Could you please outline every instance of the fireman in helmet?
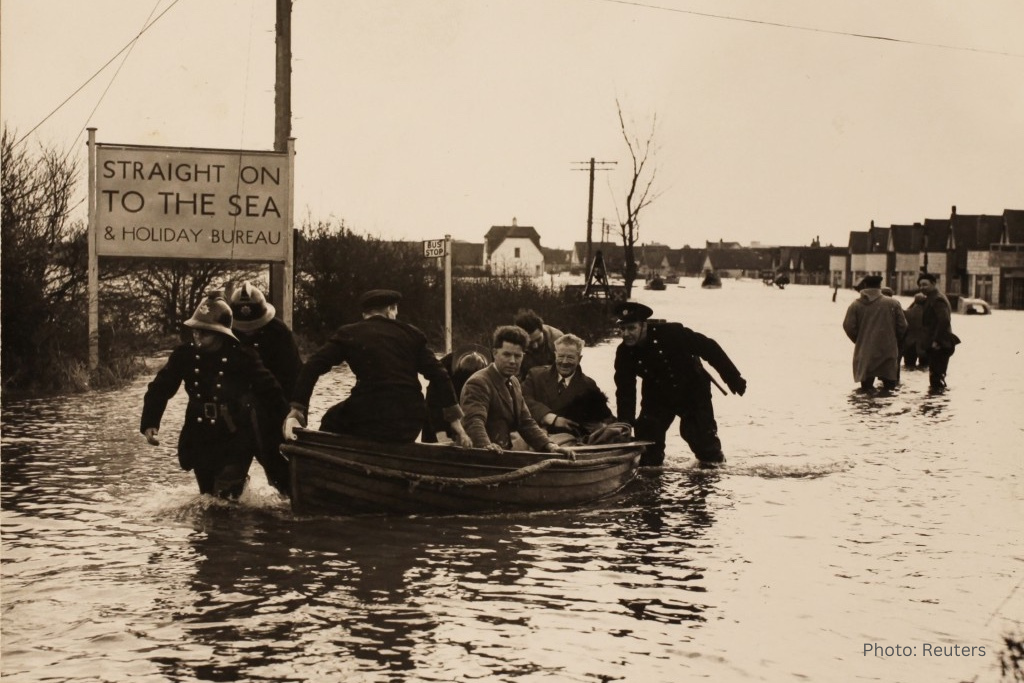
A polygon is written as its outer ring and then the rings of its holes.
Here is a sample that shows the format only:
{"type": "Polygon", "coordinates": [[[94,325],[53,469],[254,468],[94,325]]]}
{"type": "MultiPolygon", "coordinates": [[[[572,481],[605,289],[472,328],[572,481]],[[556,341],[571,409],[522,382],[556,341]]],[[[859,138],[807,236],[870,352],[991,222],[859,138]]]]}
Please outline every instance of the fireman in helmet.
{"type": "Polygon", "coordinates": [[[248,469],[258,448],[258,435],[253,416],[254,404],[261,409],[283,414],[287,412],[287,404],[279,383],[251,349],[243,348],[232,331],[232,311],[222,292],[211,292],[204,298],[191,318],[183,323],[192,330],[192,341],[176,348],[148,386],[144,399],[140,430],[150,444],[158,445],[161,420],[168,401],[183,383],[188,397],[184,424],[180,430],[178,442],[178,459],[182,470],[193,471],[201,493],[234,499],[240,497],[248,478],[248,469]]]}
{"type": "MultiPolygon", "coordinates": [[[[282,388],[286,397],[291,395],[302,363],[300,353],[291,329],[280,319],[275,316],[276,310],[259,289],[249,282],[244,282],[231,292],[229,300],[233,316],[232,330],[242,346],[252,348],[259,356],[263,364],[275,377],[282,388]]],[[[290,484],[289,463],[280,451],[282,436],[280,427],[287,412],[269,414],[255,405],[258,425],[259,446],[255,457],[263,468],[269,483],[284,495],[290,495],[290,484]]]]}

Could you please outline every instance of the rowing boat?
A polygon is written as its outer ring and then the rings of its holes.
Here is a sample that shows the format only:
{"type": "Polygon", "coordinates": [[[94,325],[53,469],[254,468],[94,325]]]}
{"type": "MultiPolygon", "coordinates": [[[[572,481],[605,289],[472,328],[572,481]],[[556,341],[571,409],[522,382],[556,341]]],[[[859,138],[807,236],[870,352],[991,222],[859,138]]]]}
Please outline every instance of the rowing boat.
{"type": "Polygon", "coordinates": [[[556,509],[576,506],[599,500],[620,490],[633,479],[646,443],[637,441],[572,447],[574,458],[559,454],[519,451],[492,452],[488,450],[421,443],[382,443],[326,432],[296,429],[296,440],[282,444],[282,452],[291,460],[291,506],[297,514],[381,512],[396,513],[464,513],[510,510],[556,509]]]}

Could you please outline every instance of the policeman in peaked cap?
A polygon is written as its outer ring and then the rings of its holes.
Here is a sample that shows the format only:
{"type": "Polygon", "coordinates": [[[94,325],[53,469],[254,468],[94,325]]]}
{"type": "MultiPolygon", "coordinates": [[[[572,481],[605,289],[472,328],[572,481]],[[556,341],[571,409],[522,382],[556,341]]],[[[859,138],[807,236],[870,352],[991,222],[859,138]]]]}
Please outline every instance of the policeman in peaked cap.
{"type": "Polygon", "coordinates": [[[631,301],[627,301],[619,304],[616,309],[617,323],[619,326],[629,323],[642,322],[648,320],[653,314],[653,310],[649,307],[638,302],[631,301]]]}
{"type": "Polygon", "coordinates": [[[291,408],[283,428],[284,438],[295,439],[294,428],[306,425],[308,407],[313,389],[319,377],[338,364],[347,363],[357,378],[348,398],[328,409],[321,421],[321,430],[386,442],[412,442],[420,434],[427,412],[419,378],[422,374],[429,382],[428,388],[441,406],[444,419],[452,429],[457,444],[467,446],[472,444],[461,423],[462,413],[448,373],[428,346],[426,337],[418,328],[396,319],[401,293],[387,289],[375,289],[363,293],[358,300],[362,313],[362,320],[341,327],[302,367],[292,395],[291,408]]]}
{"type": "MultiPolygon", "coordinates": [[[[232,290],[229,301],[233,315],[233,330],[242,345],[253,349],[260,357],[263,363],[274,375],[287,397],[292,393],[302,362],[301,356],[292,331],[283,321],[275,316],[275,307],[267,301],[262,291],[250,282],[245,281],[232,290]]],[[[280,451],[282,436],[280,426],[285,414],[258,415],[260,440],[257,458],[264,470],[268,480],[281,494],[290,495],[290,465],[280,451]]]]}
{"type": "Polygon", "coordinates": [[[256,410],[282,418],[288,409],[282,390],[273,375],[252,351],[241,346],[232,332],[232,311],[222,292],[208,294],[185,325],[193,330],[193,341],[175,348],[146,390],[139,430],[151,445],[159,445],[158,432],[167,403],[183,383],[188,397],[184,424],[180,430],[178,442],[178,459],[182,470],[193,470],[200,492],[230,498],[240,497],[246,483],[249,466],[258,449],[258,437],[253,417],[256,410]]]}
{"type": "Polygon", "coordinates": [[[402,300],[402,294],[398,291],[386,289],[374,289],[363,293],[359,298],[359,303],[360,307],[363,311],[384,309],[393,305],[397,305],[402,300]]]}
{"type": "Polygon", "coordinates": [[[675,417],[680,417],[680,434],[703,466],[714,466],[725,461],[717,431],[710,388],[714,380],[702,364],[702,359],[712,365],[734,394],[744,395],[747,382],[717,342],[678,323],[652,320],[653,309],[638,302],[628,301],[619,304],[615,311],[622,338],[615,357],[615,380],[618,420],[634,425],[636,439],[653,441],[642,457],[640,465],[662,465],[664,458],[667,431],[675,417]],[[641,378],[640,414],[636,415],[636,379],[641,378]]]}

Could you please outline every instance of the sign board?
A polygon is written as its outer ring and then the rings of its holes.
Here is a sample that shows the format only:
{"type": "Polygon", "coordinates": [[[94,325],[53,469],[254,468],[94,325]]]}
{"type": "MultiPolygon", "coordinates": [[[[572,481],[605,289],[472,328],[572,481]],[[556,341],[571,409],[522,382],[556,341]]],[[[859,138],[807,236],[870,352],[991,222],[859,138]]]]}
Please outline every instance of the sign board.
{"type": "Polygon", "coordinates": [[[97,255],[283,262],[287,260],[291,235],[291,154],[277,152],[96,144],[95,185],[96,211],[94,225],[97,255]]]}
{"type": "Polygon", "coordinates": [[[446,251],[445,247],[446,241],[445,239],[438,239],[434,240],[423,240],[423,254],[425,258],[434,258],[446,256],[446,251]]]}

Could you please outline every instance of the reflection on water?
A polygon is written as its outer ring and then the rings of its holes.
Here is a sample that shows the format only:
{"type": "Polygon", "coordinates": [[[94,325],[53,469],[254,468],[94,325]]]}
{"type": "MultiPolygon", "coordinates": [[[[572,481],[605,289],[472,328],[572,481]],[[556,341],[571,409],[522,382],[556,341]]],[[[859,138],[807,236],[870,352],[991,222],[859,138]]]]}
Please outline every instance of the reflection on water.
{"type": "MultiPolygon", "coordinates": [[[[997,680],[999,638],[1024,611],[1019,590],[1024,489],[1020,456],[1023,316],[1010,311],[953,320],[962,343],[951,365],[947,392],[929,392],[926,373],[906,373],[898,390],[859,392],[849,372],[851,348],[840,330],[844,301],[831,304],[831,289],[810,287],[771,288],[728,281],[720,291],[694,288],[641,293],[659,317],[680,320],[720,341],[751,383],[746,397],[714,397],[728,464],[721,470],[699,470],[672,426],[666,467],[644,470],[631,486],[605,502],[571,510],[509,515],[298,518],[254,468],[250,487],[238,505],[197,495],[191,476],[177,469],[173,446],[148,447],[136,431],[146,377],[125,391],[11,404],[3,410],[2,525],[3,556],[2,673],[5,681],[78,680],[435,681],[510,680],[606,681],[751,680],[997,680]],[[863,657],[863,643],[986,645],[988,657],[947,659],[863,657]]],[[[350,386],[350,375],[339,370],[319,383],[311,413],[313,421],[350,386]]],[[[613,342],[587,349],[587,369],[610,394],[613,342]]],[[[162,429],[172,445],[184,405],[172,400],[162,429]]]]}

